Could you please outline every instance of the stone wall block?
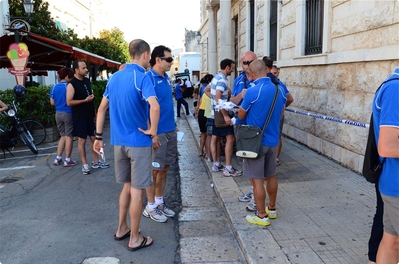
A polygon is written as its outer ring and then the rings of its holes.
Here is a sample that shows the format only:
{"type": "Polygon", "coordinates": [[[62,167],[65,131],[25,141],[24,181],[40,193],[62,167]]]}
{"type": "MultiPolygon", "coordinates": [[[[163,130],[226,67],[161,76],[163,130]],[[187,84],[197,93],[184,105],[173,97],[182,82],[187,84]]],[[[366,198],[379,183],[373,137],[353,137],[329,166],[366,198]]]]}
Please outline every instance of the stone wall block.
{"type": "Polygon", "coordinates": [[[360,127],[353,126],[345,124],[340,124],[339,127],[337,135],[338,135],[338,145],[339,145],[346,149],[359,154],[364,152],[364,148],[366,144],[367,139],[364,133],[368,130],[367,129],[360,127]]]}
{"type": "MultiPolygon", "coordinates": [[[[392,24],[393,14],[394,9],[391,4],[389,5],[379,6],[368,10],[363,13],[362,15],[364,23],[364,25],[363,30],[367,30],[381,27],[385,26],[390,25],[392,24]],[[380,15],[383,14],[385,15],[380,15]]],[[[398,13],[396,13],[396,16],[398,16],[398,13]]]]}
{"type": "Polygon", "coordinates": [[[338,129],[337,124],[327,120],[321,119],[316,119],[315,122],[315,126],[314,135],[323,139],[329,142],[336,144],[338,143],[337,133],[338,129]]]}
{"type": "Polygon", "coordinates": [[[346,166],[354,169],[359,167],[359,162],[358,155],[346,149],[341,149],[341,159],[338,161],[340,162],[346,166]]]}
{"type": "Polygon", "coordinates": [[[346,91],[345,94],[345,103],[343,106],[343,113],[341,117],[343,119],[347,119],[360,122],[362,119],[363,121],[365,117],[363,113],[363,109],[365,108],[365,93],[361,93],[354,91],[346,91]]]}
{"type": "MultiPolygon", "coordinates": [[[[320,113],[325,113],[327,109],[326,108],[328,95],[328,91],[325,89],[312,89],[312,94],[313,100],[312,98],[313,105],[312,103],[313,109],[314,109],[318,111],[320,113]]],[[[295,101],[295,96],[294,99],[295,101]]]]}
{"type": "Polygon", "coordinates": [[[322,148],[321,151],[322,154],[328,157],[332,157],[332,153],[333,145],[332,143],[326,140],[322,139],[321,142],[322,146],[320,147],[322,148]]]}
{"type": "Polygon", "coordinates": [[[345,93],[341,91],[331,90],[329,90],[329,93],[327,107],[327,113],[325,114],[335,117],[340,118],[342,117],[343,109],[345,102],[345,93]]]}
{"type": "Polygon", "coordinates": [[[312,149],[316,151],[321,152],[322,148],[322,140],[318,137],[315,136],[311,134],[307,134],[307,145],[312,149]]]}

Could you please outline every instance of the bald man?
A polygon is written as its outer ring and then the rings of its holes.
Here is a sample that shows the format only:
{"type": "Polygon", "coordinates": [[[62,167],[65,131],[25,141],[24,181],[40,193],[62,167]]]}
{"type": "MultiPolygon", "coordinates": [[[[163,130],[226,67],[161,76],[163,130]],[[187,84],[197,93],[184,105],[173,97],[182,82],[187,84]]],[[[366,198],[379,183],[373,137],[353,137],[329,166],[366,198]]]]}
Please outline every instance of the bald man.
{"type": "Polygon", "coordinates": [[[262,60],[254,60],[249,66],[249,71],[251,76],[255,81],[256,85],[250,89],[247,90],[238,112],[238,117],[243,120],[246,119],[246,125],[257,126],[261,129],[263,128],[268,114],[271,108],[276,90],[278,91],[276,103],[268,125],[264,132],[262,140],[262,150],[259,159],[244,159],[243,166],[243,175],[252,181],[254,193],[254,198],[257,205],[257,210],[254,215],[245,216],[248,223],[264,226],[270,225],[269,217],[273,219],[277,217],[276,207],[276,203],[278,184],[276,176],[276,166],[275,162],[277,149],[279,138],[279,127],[281,115],[285,104],[285,99],[283,94],[277,86],[271,82],[270,78],[266,77],[266,66],[262,60]],[[266,190],[269,197],[269,203],[267,209],[265,204],[266,196],[266,190]],[[266,180],[266,189],[263,185],[266,180]]]}

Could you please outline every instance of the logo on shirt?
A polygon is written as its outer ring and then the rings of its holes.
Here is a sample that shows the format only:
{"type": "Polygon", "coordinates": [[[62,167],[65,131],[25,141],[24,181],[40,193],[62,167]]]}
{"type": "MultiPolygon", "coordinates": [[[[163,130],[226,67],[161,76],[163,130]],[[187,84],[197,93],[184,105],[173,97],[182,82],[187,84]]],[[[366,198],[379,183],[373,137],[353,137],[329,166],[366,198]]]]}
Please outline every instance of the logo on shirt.
{"type": "Polygon", "coordinates": [[[157,82],[159,83],[158,84],[162,83],[162,80],[161,80],[157,82]]]}

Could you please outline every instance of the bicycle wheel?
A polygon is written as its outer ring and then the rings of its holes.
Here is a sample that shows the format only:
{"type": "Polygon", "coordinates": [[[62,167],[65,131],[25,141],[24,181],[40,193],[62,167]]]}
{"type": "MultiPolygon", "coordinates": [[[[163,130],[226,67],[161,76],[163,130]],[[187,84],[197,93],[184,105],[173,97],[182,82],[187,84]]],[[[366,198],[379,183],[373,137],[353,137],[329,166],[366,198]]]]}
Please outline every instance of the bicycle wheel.
{"type": "Polygon", "coordinates": [[[29,136],[27,132],[23,131],[24,132],[21,132],[19,136],[20,136],[21,140],[25,143],[34,154],[38,154],[38,150],[34,142],[30,136],[29,136]]]}
{"type": "Polygon", "coordinates": [[[44,127],[39,121],[32,119],[26,119],[28,120],[23,120],[23,122],[25,125],[27,129],[28,129],[34,140],[35,145],[38,145],[44,142],[46,138],[46,131],[44,127]]]}

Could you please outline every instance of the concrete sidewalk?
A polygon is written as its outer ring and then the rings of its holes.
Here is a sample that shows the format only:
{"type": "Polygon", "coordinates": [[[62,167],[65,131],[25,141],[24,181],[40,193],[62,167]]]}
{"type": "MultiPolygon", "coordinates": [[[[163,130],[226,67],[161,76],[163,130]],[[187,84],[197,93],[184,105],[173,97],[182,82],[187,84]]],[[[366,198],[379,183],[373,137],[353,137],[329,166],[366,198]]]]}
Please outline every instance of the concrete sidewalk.
{"type": "MultiPolygon", "coordinates": [[[[238,202],[238,196],[249,191],[250,187],[249,180],[244,177],[224,177],[221,172],[215,173],[211,172],[212,163],[208,163],[198,156],[198,162],[202,161],[207,169],[210,179],[214,184],[215,191],[220,200],[236,239],[248,263],[294,263],[303,264],[334,263],[359,264],[368,262],[367,246],[376,205],[374,186],[365,181],[363,177],[325,157],[290,139],[284,138],[282,153],[280,159],[282,163],[277,169],[277,175],[279,183],[277,206],[278,218],[271,221],[271,226],[263,227],[246,223],[245,216],[252,213],[245,210],[246,203],[238,202]]],[[[199,146],[200,133],[197,121],[194,117],[183,118],[179,123],[185,120],[191,129],[195,143],[199,146]]],[[[235,157],[232,165],[238,169],[242,170],[242,163],[235,157]]]]}

